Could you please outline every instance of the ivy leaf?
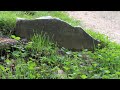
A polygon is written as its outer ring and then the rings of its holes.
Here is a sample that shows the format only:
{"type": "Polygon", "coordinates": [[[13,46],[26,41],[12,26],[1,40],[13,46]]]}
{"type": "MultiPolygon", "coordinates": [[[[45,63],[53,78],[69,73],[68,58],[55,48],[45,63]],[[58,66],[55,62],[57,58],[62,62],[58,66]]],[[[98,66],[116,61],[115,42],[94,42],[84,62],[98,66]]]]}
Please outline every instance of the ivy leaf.
{"type": "Polygon", "coordinates": [[[96,63],[92,65],[95,67],[98,65],[96,63]]]}
{"type": "Polygon", "coordinates": [[[0,64],[0,69],[3,71],[5,71],[5,67],[1,65],[0,64]]]}
{"type": "Polygon", "coordinates": [[[86,75],[82,75],[81,77],[82,79],[86,79],[88,77],[86,75]]]}
{"type": "Polygon", "coordinates": [[[71,55],[73,53],[69,51],[65,53],[68,55],[71,55]]]}
{"type": "Polygon", "coordinates": [[[120,72],[116,72],[117,75],[120,75],[120,72]]]}
{"type": "Polygon", "coordinates": [[[20,37],[16,37],[15,35],[11,35],[11,39],[12,38],[16,40],[20,40],[20,37]]]}
{"type": "Polygon", "coordinates": [[[80,54],[78,54],[78,57],[82,57],[82,55],[80,54]]]}
{"type": "Polygon", "coordinates": [[[11,38],[15,39],[17,37],[15,35],[11,35],[11,38]]]}
{"type": "Polygon", "coordinates": [[[106,75],[103,75],[102,78],[103,79],[107,79],[110,78],[106,75]]]}
{"type": "Polygon", "coordinates": [[[107,74],[109,74],[111,72],[108,70],[103,71],[107,74]]]}
{"type": "Polygon", "coordinates": [[[71,68],[66,67],[62,67],[66,70],[69,70],[71,68]]]}
{"type": "Polygon", "coordinates": [[[20,37],[17,37],[14,39],[19,40],[20,40],[20,37]]]}
{"type": "Polygon", "coordinates": [[[3,56],[1,56],[1,60],[5,60],[5,57],[3,56]]]}
{"type": "Polygon", "coordinates": [[[13,51],[12,54],[13,56],[18,57],[20,56],[20,52],[18,51],[13,51]]]}
{"type": "Polygon", "coordinates": [[[11,64],[11,61],[8,59],[7,59],[5,61],[7,64],[11,64]]]}

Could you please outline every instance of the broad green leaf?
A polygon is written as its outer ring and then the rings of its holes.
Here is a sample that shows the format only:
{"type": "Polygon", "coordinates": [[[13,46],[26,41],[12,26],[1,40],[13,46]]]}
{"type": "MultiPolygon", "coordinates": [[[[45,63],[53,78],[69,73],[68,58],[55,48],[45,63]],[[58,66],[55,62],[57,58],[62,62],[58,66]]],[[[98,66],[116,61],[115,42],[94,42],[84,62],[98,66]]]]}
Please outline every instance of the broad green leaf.
{"type": "Polygon", "coordinates": [[[14,39],[19,40],[20,40],[20,37],[17,37],[14,39]]]}
{"type": "Polygon", "coordinates": [[[69,51],[65,53],[68,55],[71,55],[73,53],[69,51]]]}
{"type": "Polygon", "coordinates": [[[88,77],[86,75],[82,75],[81,77],[82,79],[86,79],[88,77]]]}
{"type": "Polygon", "coordinates": [[[11,38],[15,39],[17,37],[15,35],[11,35],[11,38]]]}
{"type": "Polygon", "coordinates": [[[8,64],[10,64],[12,62],[8,59],[7,59],[4,61],[8,64]]]}
{"type": "Polygon", "coordinates": [[[120,72],[116,72],[117,75],[120,75],[120,72]]]}
{"type": "Polygon", "coordinates": [[[108,70],[103,71],[108,74],[111,72],[108,70]]]}
{"type": "Polygon", "coordinates": [[[1,65],[0,64],[0,69],[4,71],[5,71],[5,67],[1,65]]]}

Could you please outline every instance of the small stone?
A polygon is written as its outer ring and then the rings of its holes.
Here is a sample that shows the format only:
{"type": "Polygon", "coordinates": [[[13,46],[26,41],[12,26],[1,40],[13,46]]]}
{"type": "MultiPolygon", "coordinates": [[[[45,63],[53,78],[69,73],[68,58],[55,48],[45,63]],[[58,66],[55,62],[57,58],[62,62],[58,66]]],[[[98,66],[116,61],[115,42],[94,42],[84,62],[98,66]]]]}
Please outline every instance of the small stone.
{"type": "Polygon", "coordinates": [[[18,43],[18,41],[7,37],[0,37],[0,49],[5,49],[9,47],[18,43]]]}
{"type": "Polygon", "coordinates": [[[64,71],[62,70],[58,70],[58,74],[64,74],[64,71]]]}
{"type": "Polygon", "coordinates": [[[60,55],[65,55],[65,52],[63,50],[59,50],[56,52],[60,55]]]}
{"type": "Polygon", "coordinates": [[[24,44],[28,43],[28,41],[25,37],[24,39],[21,39],[21,42],[24,44]]]}

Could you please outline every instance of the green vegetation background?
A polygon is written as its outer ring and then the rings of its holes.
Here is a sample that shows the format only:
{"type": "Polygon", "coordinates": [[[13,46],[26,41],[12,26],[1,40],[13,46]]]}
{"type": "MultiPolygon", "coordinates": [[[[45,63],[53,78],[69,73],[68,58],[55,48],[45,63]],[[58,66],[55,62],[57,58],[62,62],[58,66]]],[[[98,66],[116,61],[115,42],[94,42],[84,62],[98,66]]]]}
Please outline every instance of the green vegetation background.
{"type": "MultiPolygon", "coordinates": [[[[78,52],[73,52],[68,50],[64,48],[59,49],[56,45],[51,42],[48,37],[46,37],[43,35],[35,35],[28,44],[24,45],[24,44],[13,46],[17,49],[11,51],[8,49],[4,51],[6,51],[4,55],[1,52],[0,58],[1,62],[0,67],[0,78],[3,79],[54,79],[102,79],[116,79],[120,78],[120,45],[113,42],[109,41],[108,37],[102,34],[93,32],[92,30],[84,30],[94,38],[100,40],[104,46],[103,48],[96,48],[94,52],[89,51],[85,50],[78,52]]],[[[17,36],[12,35],[15,25],[17,16],[18,17],[23,18],[27,18],[31,19],[36,18],[43,16],[51,16],[59,18],[67,22],[73,26],[77,26],[80,25],[80,21],[74,19],[69,17],[65,12],[61,11],[41,11],[37,12],[23,11],[1,11],[0,14],[0,36],[4,35],[8,35],[10,38],[19,39],[17,36]]]]}

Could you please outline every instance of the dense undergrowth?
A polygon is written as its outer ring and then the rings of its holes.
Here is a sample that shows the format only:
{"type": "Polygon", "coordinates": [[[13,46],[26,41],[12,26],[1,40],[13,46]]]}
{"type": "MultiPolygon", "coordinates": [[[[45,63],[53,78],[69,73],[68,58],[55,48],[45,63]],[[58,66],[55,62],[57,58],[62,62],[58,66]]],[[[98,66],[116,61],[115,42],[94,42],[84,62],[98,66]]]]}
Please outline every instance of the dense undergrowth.
{"type": "MultiPolygon", "coordinates": [[[[0,63],[1,61],[0,68],[0,78],[3,79],[54,79],[116,79],[120,78],[120,45],[110,41],[109,40],[105,35],[93,32],[92,30],[84,30],[96,39],[100,40],[102,45],[104,45],[104,47],[100,48],[96,48],[94,52],[88,51],[86,49],[82,51],[77,52],[73,52],[68,50],[64,48],[58,48],[56,44],[52,43],[52,41],[50,41],[48,37],[44,36],[43,34],[39,35],[35,35],[31,40],[31,41],[26,44],[21,43],[21,45],[17,45],[13,46],[12,50],[10,49],[5,50],[5,53],[0,55],[0,63]]],[[[30,12],[21,12],[13,11],[5,12],[1,11],[0,14],[0,29],[1,35],[7,35],[12,38],[16,39],[19,41],[20,38],[14,36],[12,30],[14,30],[15,25],[16,17],[31,18],[37,18],[41,16],[52,16],[63,19],[64,20],[74,26],[75,26],[79,25],[80,21],[77,21],[73,19],[69,18],[67,14],[63,12],[51,11],[30,12]]]]}

